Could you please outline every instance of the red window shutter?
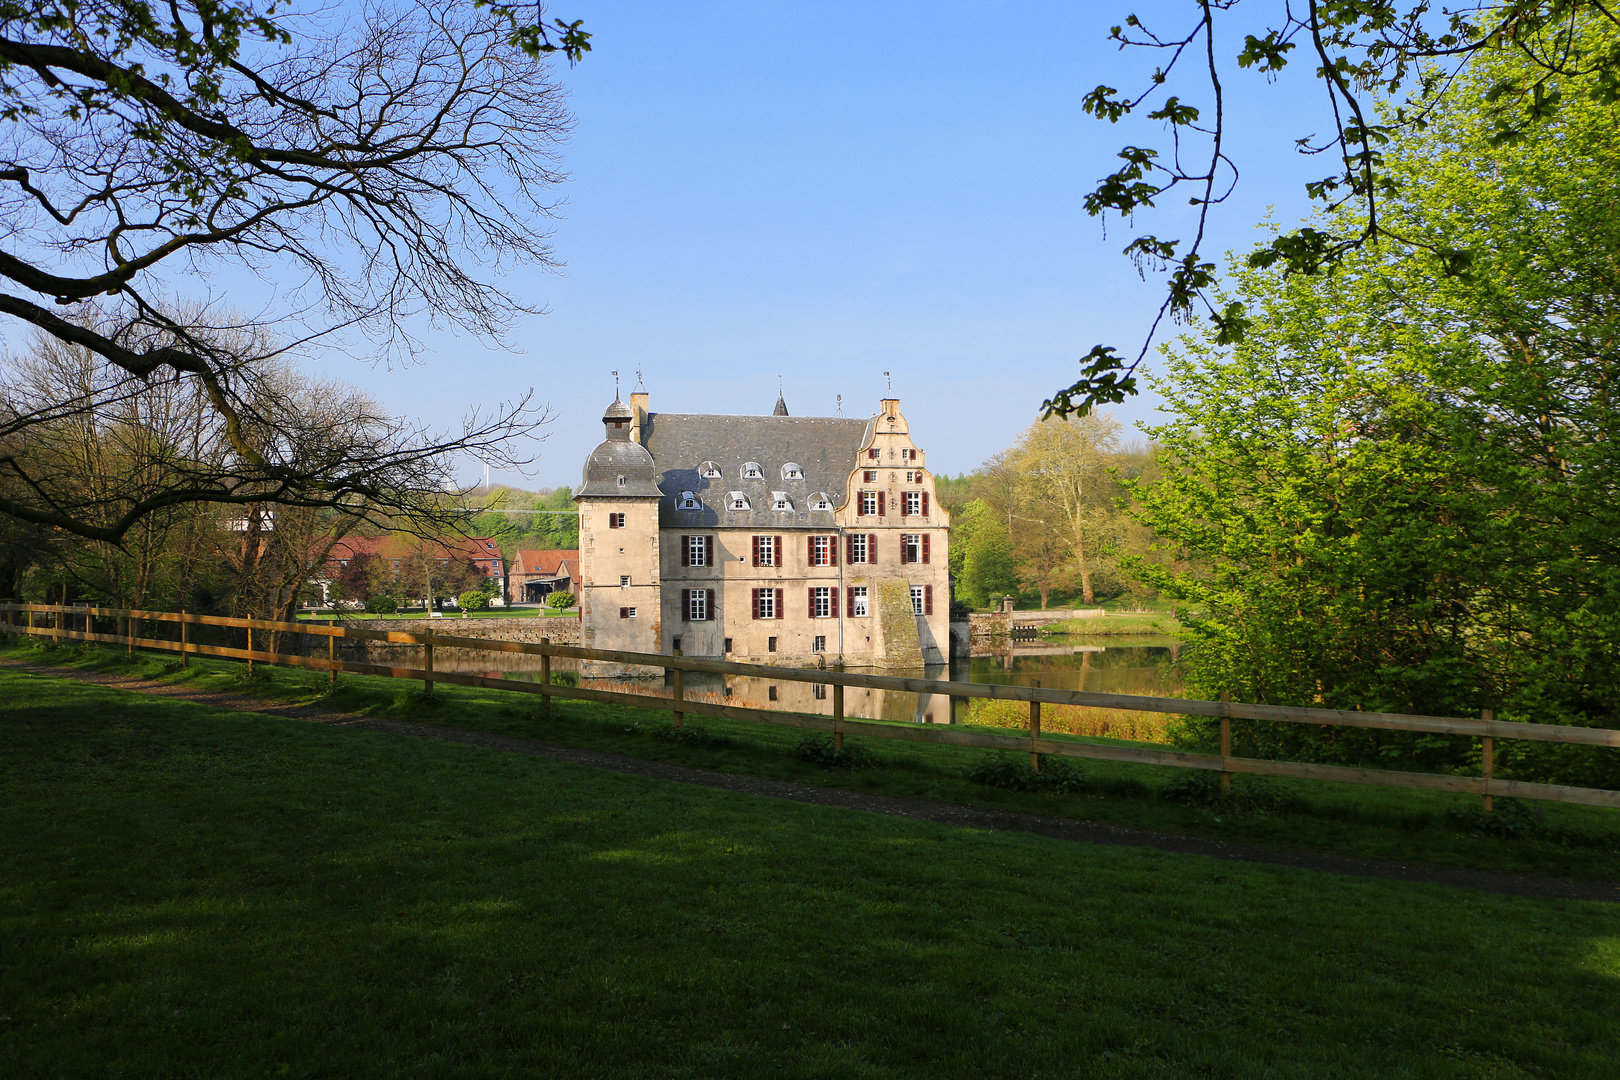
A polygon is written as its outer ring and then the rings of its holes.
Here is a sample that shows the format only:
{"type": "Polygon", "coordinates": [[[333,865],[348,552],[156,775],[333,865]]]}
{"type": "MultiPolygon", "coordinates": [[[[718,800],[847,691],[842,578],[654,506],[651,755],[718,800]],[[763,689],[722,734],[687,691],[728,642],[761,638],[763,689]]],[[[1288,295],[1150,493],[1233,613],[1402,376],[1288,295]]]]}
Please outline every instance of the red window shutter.
{"type": "Polygon", "coordinates": [[[878,500],[878,517],[886,516],[886,493],[882,491],[877,492],[878,500]]]}
{"type": "Polygon", "coordinates": [[[714,537],[710,536],[703,537],[704,565],[709,566],[715,565],[714,556],[714,537]]]}
{"type": "Polygon", "coordinates": [[[856,516],[863,516],[864,491],[858,491],[856,501],[856,516]]]}
{"type": "Polygon", "coordinates": [[[812,566],[816,565],[815,560],[815,537],[810,535],[807,539],[807,565],[812,566]]]}
{"type": "Polygon", "coordinates": [[[922,516],[929,516],[929,492],[923,491],[921,497],[921,508],[922,516]]]}
{"type": "Polygon", "coordinates": [[[784,565],[784,538],[776,535],[773,539],[773,561],[775,566],[780,567],[784,565]]]}
{"type": "Polygon", "coordinates": [[[932,589],[932,585],[924,585],[924,615],[932,615],[933,611],[932,589]]]}
{"type": "Polygon", "coordinates": [[[690,538],[684,535],[679,537],[680,550],[681,554],[681,565],[685,567],[690,565],[690,538]]]}
{"type": "Polygon", "coordinates": [[[752,558],[752,565],[756,567],[760,566],[761,544],[763,538],[755,535],[752,539],[752,549],[753,553],[752,558]]]}
{"type": "Polygon", "coordinates": [[[715,608],[715,589],[706,589],[706,614],[709,620],[716,620],[717,616],[715,608]]]}
{"type": "Polygon", "coordinates": [[[853,563],[854,557],[853,534],[846,536],[845,559],[847,563],[853,563]]]}
{"type": "Polygon", "coordinates": [[[877,534],[868,534],[868,541],[867,559],[869,564],[877,564],[877,550],[876,548],[877,534]]]}
{"type": "Polygon", "coordinates": [[[815,618],[815,589],[812,587],[807,589],[808,605],[808,614],[810,618],[815,618]]]}
{"type": "Polygon", "coordinates": [[[839,596],[839,588],[833,587],[830,592],[830,596],[829,615],[836,617],[838,612],[839,596]]]}
{"type": "Polygon", "coordinates": [[[838,548],[836,543],[837,537],[834,535],[827,537],[827,548],[829,559],[829,565],[836,566],[839,564],[838,548]]]}
{"type": "Polygon", "coordinates": [[[690,621],[690,590],[683,588],[680,592],[681,621],[685,622],[690,621]]]}
{"type": "Polygon", "coordinates": [[[921,562],[927,565],[930,561],[930,534],[926,533],[921,534],[921,562]]]}
{"type": "Polygon", "coordinates": [[[757,588],[751,590],[752,606],[752,619],[757,620],[760,618],[760,598],[761,590],[757,588]]]}
{"type": "Polygon", "coordinates": [[[846,617],[854,618],[853,590],[846,590],[846,617]]]}
{"type": "Polygon", "coordinates": [[[781,588],[775,589],[775,618],[780,619],[785,618],[784,594],[785,590],[781,588]]]}

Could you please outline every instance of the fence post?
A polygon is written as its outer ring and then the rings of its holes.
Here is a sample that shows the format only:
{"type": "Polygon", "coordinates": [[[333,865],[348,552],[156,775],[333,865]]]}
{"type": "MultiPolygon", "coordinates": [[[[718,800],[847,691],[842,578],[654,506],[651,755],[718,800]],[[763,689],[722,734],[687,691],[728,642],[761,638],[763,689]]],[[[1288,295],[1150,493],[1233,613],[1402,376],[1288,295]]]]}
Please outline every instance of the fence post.
{"type": "MultiPolygon", "coordinates": [[[[1033,772],[1040,772],[1040,761],[1038,752],[1034,749],[1034,744],[1041,736],[1041,702],[1032,698],[1030,702],[1030,736],[1031,740],[1030,767],[1033,772]]],[[[1038,689],[1042,686],[1040,680],[1031,680],[1031,689],[1038,689]]]]}
{"type": "Polygon", "coordinates": [[[424,630],[425,643],[424,641],[424,696],[431,696],[433,692],[433,665],[434,649],[431,630],[424,630]]]}
{"type": "Polygon", "coordinates": [[[186,613],[182,608],[180,624],[180,641],[181,663],[182,668],[189,668],[189,652],[188,648],[189,636],[188,629],[189,625],[186,619],[186,613]]]}
{"type": "MultiPolygon", "coordinates": [[[[1489,792],[1489,781],[1493,778],[1494,764],[1494,738],[1488,735],[1482,737],[1482,775],[1487,784],[1487,791],[1482,798],[1483,809],[1485,813],[1493,813],[1494,805],[1493,797],[1489,792]]],[[[1493,710],[1482,710],[1481,717],[1487,723],[1492,721],[1494,717],[1493,710]]]]}
{"type": "MultiPolygon", "coordinates": [[[[543,719],[550,721],[551,717],[551,656],[549,651],[541,651],[541,707],[543,719]]],[[[550,645],[550,637],[543,637],[539,640],[543,650],[548,650],[550,645]]]]}
{"type": "MultiPolygon", "coordinates": [[[[678,703],[684,700],[684,670],[678,666],[672,668],[672,699],[678,703]]],[[[673,725],[677,727],[684,727],[684,711],[677,710],[672,713],[673,725]]],[[[672,648],[672,657],[677,658],[682,657],[682,651],[678,648],[672,648]]]]}
{"type": "Polygon", "coordinates": [[[844,746],[844,733],[841,729],[841,724],[844,718],[845,708],[845,688],[843,684],[839,683],[833,685],[833,715],[834,745],[835,751],[842,751],[844,746]]]}
{"type": "Polygon", "coordinates": [[[133,643],[135,638],[134,625],[134,621],[132,617],[126,614],[123,618],[124,635],[126,638],[126,651],[127,657],[132,658],[133,654],[133,643]]]}
{"type": "MultiPolygon", "coordinates": [[[[336,648],[335,644],[337,637],[335,633],[327,635],[328,645],[328,660],[333,666],[329,667],[329,686],[335,686],[337,679],[336,656],[336,648]]],[[[333,627],[334,631],[338,628],[333,627]]]]}
{"type": "MultiPolygon", "coordinates": [[[[253,628],[250,626],[246,628],[247,652],[251,654],[254,648],[253,637],[253,628]]],[[[250,677],[255,673],[254,661],[250,655],[247,660],[247,673],[250,677]]]]}
{"type": "MultiPolygon", "coordinates": [[[[1220,751],[1223,767],[1232,754],[1231,737],[1231,724],[1230,717],[1223,712],[1220,721],[1220,751]]],[[[1220,774],[1220,787],[1223,796],[1230,794],[1232,779],[1232,773],[1223,769],[1220,774]]],[[[1224,704],[1230,703],[1230,693],[1223,692],[1220,696],[1220,701],[1224,704]]]]}

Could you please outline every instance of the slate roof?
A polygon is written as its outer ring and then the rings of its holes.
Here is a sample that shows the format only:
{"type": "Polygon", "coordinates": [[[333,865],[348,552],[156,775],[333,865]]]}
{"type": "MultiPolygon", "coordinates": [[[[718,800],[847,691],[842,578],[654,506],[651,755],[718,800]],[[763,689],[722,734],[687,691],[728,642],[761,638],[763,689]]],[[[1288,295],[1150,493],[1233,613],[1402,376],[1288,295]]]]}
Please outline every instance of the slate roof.
{"type": "Polygon", "coordinates": [[[656,484],[653,458],[640,444],[611,438],[596,447],[588,457],[584,467],[582,485],[574,497],[648,497],[662,494],[656,484]],[[620,475],[626,478],[625,486],[619,487],[616,480],[620,475]]]}
{"type": "Polygon", "coordinates": [[[659,509],[661,527],[832,528],[834,511],[811,511],[812,497],[825,492],[836,511],[847,501],[849,474],[856,468],[859,451],[869,440],[873,419],[649,413],[643,425],[643,441],[653,456],[656,482],[663,496],[659,509]],[[726,494],[738,490],[747,496],[751,510],[727,511],[726,494]],[[676,505],[683,491],[693,491],[702,502],[701,510],[679,510],[676,505]],[[773,492],[786,492],[793,504],[792,512],[771,510],[773,492]],[[745,480],[742,468],[750,461],[762,466],[762,477],[745,480]],[[803,479],[785,479],[781,468],[790,462],[802,468],[803,479]],[[699,474],[705,461],[718,465],[722,476],[708,479],[699,474]]]}

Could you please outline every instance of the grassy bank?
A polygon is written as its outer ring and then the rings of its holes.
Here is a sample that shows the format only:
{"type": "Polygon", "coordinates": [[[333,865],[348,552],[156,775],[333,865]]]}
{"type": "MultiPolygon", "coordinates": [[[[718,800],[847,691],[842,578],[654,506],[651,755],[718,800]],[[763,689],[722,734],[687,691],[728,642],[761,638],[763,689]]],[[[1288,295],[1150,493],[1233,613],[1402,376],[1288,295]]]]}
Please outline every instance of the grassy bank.
{"type": "MultiPolygon", "coordinates": [[[[440,686],[434,700],[422,701],[416,683],[346,674],[331,694],[321,673],[259,666],[260,678],[244,681],[242,664],[197,659],[187,671],[173,671],[173,658],[137,656],[132,668],[119,653],[60,650],[45,655],[48,660],[133,672],[282,701],[317,702],[331,709],[509,734],[732,772],[903,796],[997,807],[1167,831],[1340,853],[1472,868],[1620,881],[1620,813],[1597,808],[1548,804],[1543,820],[1511,822],[1513,835],[1500,835],[1504,821],[1480,819],[1477,797],[1306,781],[1279,784],[1239,777],[1237,804],[1209,803],[1198,790],[1166,798],[1167,785],[1186,784],[1186,770],[1086,761],[1086,787],[1070,792],[1005,790],[974,781],[967,774],[996,756],[973,748],[854,738],[849,743],[870,750],[873,768],[825,771],[792,755],[803,732],[750,722],[704,719],[692,728],[706,734],[675,737],[664,712],[585,702],[557,702],[552,721],[539,720],[537,699],[528,693],[440,686]]],[[[32,646],[12,645],[0,655],[40,658],[32,646]]]]}
{"type": "Polygon", "coordinates": [[[1181,630],[1181,622],[1167,612],[1110,612],[1100,617],[1062,620],[1042,626],[1043,633],[1071,634],[1100,637],[1129,636],[1177,636],[1181,630]]]}
{"type": "Polygon", "coordinates": [[[320,727],[0,671],[0,861],[0,1003],[0,1068],[9,1076],[1035,1077],[1609,1077],[1620,1048],[1611,1002],[1620,966],[1616,911],[1598,904],[1521,899],[991,833],[718,792],[460,746],[320,727]]]}

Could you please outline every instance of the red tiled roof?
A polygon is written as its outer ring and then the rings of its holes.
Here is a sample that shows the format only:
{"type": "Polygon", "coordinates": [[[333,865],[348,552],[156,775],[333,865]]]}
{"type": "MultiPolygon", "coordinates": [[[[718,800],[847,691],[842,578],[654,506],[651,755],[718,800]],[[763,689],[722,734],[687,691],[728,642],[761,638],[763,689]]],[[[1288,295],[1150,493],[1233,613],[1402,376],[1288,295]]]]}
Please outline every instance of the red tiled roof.
{"type": "Polygon", "coordinates": [[[490,537],[440,537],[425,539],[384,535],[386,536],[348,536],[334,544],[326,560],[328,564],[351,559],[364,554],[390,559],[400,559],[425,549],[434,552],[437,558],[457,556],[477,561],[482,567],[492,561],[503,561],[497,544],[490,537]]]}
{"type": "Polygon", "coordinates": [[[571,568],[578,563],[578,549],[522,549],[516,552],[512,561],[513,569],[524,573],[556,576],[571,575],[571,568]]]}

